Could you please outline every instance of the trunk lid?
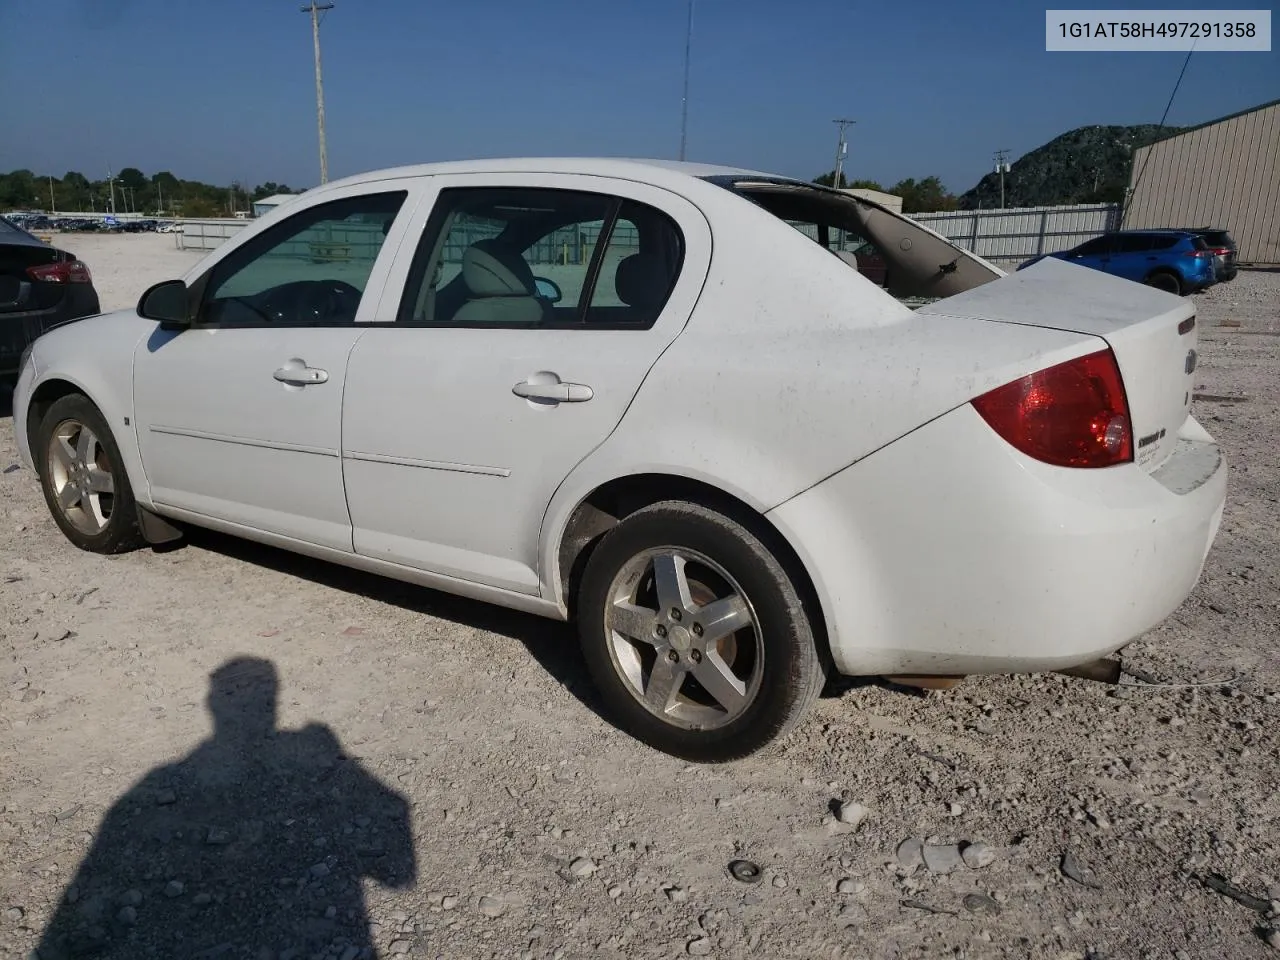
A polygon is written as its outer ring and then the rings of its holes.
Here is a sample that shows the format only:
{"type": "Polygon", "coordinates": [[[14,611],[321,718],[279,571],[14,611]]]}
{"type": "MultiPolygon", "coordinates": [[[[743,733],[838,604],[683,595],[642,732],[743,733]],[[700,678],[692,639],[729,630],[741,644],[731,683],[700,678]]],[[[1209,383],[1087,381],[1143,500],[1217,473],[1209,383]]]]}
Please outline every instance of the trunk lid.
{"type": "Polygon", "coordinates": [[[1174,449],[1179,428],[1188,416],[1197,357],[1198,334],[1194,301],[1051,257],[1015,273],[919,308],[916,314],[975,319],[1089,334],[1099,337],[1111,347],[1120,368],[1133,427],[1135,462],[1147,472],[1155,470],[1174,449]]]}

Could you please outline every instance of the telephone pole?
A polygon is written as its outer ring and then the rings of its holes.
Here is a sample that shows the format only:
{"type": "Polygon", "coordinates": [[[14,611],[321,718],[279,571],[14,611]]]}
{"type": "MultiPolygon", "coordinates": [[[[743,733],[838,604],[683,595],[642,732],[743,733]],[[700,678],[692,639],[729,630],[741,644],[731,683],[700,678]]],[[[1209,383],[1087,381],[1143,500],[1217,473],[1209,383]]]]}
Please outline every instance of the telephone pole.
{"type": "Polygon", "coordinates": [[[1005,194],[1004,177],[1006,173],[1010,171],[1010,166],[1007,162],[1008,149],[1000,149],[995,152],[996,170],[999,174],[1000,180],[1000,207],[1002,210],[1005,206],[1005,194]]]}
{"type": "Polygon", "coordinates": [[[845,136],[845,129],[857,122],[853,119],[837,119],[833,121],[839,129],[837,151],[832,185],[834,189],[840,189],[843,161],[847,151],[847,144],[845,136]]]}
{"type": "Polygon", "coordinates": [[[319,29],[321,20],[320,13],[334,9],[335,3],[321,3],[311,0],[310,4],[300,8],[301,12],[310,14],[313,38],[319,148],[320,178],[321,185],[328,181],[326,137],[319,29]]]}

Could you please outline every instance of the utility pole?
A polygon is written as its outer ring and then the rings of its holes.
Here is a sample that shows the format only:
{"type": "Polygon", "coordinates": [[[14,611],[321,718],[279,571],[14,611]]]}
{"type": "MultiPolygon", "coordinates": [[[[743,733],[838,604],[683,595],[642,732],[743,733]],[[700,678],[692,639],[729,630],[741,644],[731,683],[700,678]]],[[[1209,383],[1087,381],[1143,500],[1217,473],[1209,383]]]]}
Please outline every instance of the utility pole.
{"type": "Polygon", "coordinates": [[[301,12],[310,14],[313,38],[317,109],[320,173],[320,181],[323,185],[328,179],[326,138],[319,28],[321,19],[320,13],[334,9],[335,3],[317,3],[317,0],[311,0],[310,4],[300,8],[301,12]]]}
{"type": "Polygon", "coordinates": [[[56,215],[56,200],[54,194],[53,176],[49,175],[49,183],[51,203],[51,213],[56,215]]]}
{"type": "Polygon", "coordinates": [[[684,62],[684,73],[682,103],[681,136],[679,158],[683,162],[686,158],[687,131],[688,115],[688,102],[690,75],[691,42],[694,6],[694,0],[688,0],[686,39],[684,62]]]}
{"type": "Polygon", "coordinates": [[[111,214],[114,218],[116,211],[114,188],[114,178],[109,167],[108,172],[108,179],[110,191],[110,198],[111,214]]]}
{"type": "Polygon", "coordinates": [[[839,128],[838,142],[832,186],[836,189],[840,189],[843,161],[847,151],[847,144],[845,136],[845,131],[848,126],[855,124],[856,120],[846,119],[837,119],[833,121],[839,128]]]}
{"type": "Polygon", "coordinates": [[[1007,155],[1009,151],[1006,148],[995,151],[996,169],[1000,177],[1000,207],[1002,210],[1005,206],[1005,196],[1004,175],[1011,170],[1010,166],[1007,162],[1007,155]]]}

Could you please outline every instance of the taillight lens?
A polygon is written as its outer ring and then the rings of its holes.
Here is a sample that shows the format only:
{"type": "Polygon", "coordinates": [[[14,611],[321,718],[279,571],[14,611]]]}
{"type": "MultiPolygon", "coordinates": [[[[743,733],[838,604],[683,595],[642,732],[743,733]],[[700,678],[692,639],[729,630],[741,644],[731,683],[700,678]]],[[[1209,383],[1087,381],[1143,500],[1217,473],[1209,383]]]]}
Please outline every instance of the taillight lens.
{"type": "Polygon", "coordinates": [[[1133,458],[1133,434],[1122,378],[1112,350],[1104,350],[1042,370],[988,392],[971,402],[978,412],[1002,438],[1024,454],[1049,464],[1067,467],[1105,467],[1130,462],[1133,458]]]}
{"type": "Polygon", "coordinates": [[[38,281],[56,283],[92,283],[92,278],[89,269],[82,261],[72,259],[38,266],[29,267],[26,272],[31,279],[38,281]]]}

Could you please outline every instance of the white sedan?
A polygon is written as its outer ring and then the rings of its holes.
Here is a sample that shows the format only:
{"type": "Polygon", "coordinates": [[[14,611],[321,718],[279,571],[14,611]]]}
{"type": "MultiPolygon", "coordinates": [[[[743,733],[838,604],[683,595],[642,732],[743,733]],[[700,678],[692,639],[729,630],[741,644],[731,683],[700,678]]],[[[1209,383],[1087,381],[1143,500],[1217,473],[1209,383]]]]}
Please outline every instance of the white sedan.
{"type": "Polygon", "coordinates": [[[183,524],[204,526],[421,585],[577,623],[588,668],[621,726],[657,748],[696,760],[739,758],[780,737],[802,718],[831,671],[935,683],[969,674],[1059,670],[1093,664],[1168,617],[1195,585],[1222,516],[1227,471],[1219,448],[1189,412],[1198,333],[1192,301],[1050,258],[1011,276],[894,212],[846,193],[746,170],[657,162],[577,159],[462,162],[387,170],[324,185],[255,222],[179,278],[148,289],[137,308],[86,319],[45,333],[24,360],[13,406],[20,451],[37,472],[55,521],[78,548],[109,553],[177,537],[183,524]],[[871,255],[887,268],[881,285],[857,269],[871,255]]]}

